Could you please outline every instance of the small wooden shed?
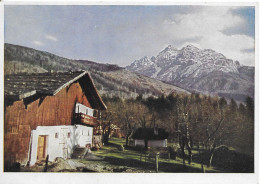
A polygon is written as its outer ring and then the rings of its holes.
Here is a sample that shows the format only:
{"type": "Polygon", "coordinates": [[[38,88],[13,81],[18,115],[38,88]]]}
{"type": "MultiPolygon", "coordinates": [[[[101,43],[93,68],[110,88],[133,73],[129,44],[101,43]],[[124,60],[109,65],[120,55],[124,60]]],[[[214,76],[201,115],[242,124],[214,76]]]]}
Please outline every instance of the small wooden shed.
{"type": "Polygon", "coordinates": [[[160,128],[138,128],[134,133],[132,137],[132,138],[134,141],[134,146],[138,146],[145,147],[145,143],[147,140],[147,146],[150,147],[167,147],[167,139],[169,134],[164,129],[160,128]]]}

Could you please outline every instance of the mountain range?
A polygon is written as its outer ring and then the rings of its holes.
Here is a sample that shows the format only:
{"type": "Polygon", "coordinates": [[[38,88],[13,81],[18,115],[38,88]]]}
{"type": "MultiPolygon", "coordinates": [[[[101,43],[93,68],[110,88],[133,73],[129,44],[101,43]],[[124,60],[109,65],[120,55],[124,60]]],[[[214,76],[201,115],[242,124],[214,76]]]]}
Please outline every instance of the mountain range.
{"type": "Polygon", "coordinates": [[[216,95],[230,99],[233,98],[238,101],[244,101],[247,95],[248,96],[254,97],[254,67],[250,66],[244,66],[239,63],[239,61],[234,61],[225,57],[224,55],[211,49],[200,49],[192,45],[188,45],[180,49],[178,49],[171,45],[170,45],[156,55],[150,58],[146,56],[138,60],[136,60],[125,68],[128,70],[175,85],[192,92],[197,92],[205,94],[216,95]]]}
{"type": "Polygon", "coordinates": [[[82,70],[89,71],[100,94],[110,96],[118,96],[124,98],[134,98],[141,94],[145,97],[152,95],[154,96],[167,95],[173,92],[183,93],[190,94],[188,91],[173,85],[145,76],[129,71],[123,68],[116,65],[110,64],[103,64],[91,61],[85,60],[77,60],[69,59],[52,54],[47,52],[36,50],[35,49],[22,46],[5,43],[4,48],[4,75],[10,75],[16,73],[31,73],[54,72],[74,71],[78,71],[82,70]]]}

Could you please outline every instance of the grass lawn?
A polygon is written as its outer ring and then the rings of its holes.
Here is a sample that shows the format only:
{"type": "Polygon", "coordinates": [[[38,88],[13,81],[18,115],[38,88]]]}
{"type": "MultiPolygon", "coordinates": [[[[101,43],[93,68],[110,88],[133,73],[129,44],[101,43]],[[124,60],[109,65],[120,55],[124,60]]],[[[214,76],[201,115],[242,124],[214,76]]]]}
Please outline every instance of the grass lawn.
{"type": "MultiPolygon", "coordinates": [[[[146,172],[155,172],[155,161],[156,160],[152,159],[146,162],[144,158],[140,161],[140,156],[141,152],[139,151],[134,150],[130,148],[126,148],[123,152],[119,150],[120,146],[125,144],[125,139],[113,138],[112,137],[109,141],[110,144],[107,146],[103,146],[100,150],[91,152],[96,155],[103,157],[105,162],[109,163],[111,165],[118,166],[122,166],[134,168],[142,170],[146,172]]],[[[195,172],[201,172],[201,165],[197,163],[192,162],[189,166],[186,160],[186,165],[183,165],[182,160],[181,158],[177,157],[176,160],[159,158],[159,172],[179,172],[183,173],[188,172],[194,173],[195,172]]],[[[215,168],[212,167],[208,168],[204,166],[206,172],[210,172],[212,173],[217,172],[221,172],[215,168]]]]}

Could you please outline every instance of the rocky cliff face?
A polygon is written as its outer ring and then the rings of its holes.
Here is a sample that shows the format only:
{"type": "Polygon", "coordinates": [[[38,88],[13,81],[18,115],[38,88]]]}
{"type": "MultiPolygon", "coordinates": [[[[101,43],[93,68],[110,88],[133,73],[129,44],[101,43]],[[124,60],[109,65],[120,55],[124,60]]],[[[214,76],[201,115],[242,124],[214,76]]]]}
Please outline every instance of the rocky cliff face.
{"type": "Polygon", "coordinates": [[[254,96],[254,67],[245,66],[241,66],[239,62],[227,58],[222,54],[210,49],[206,49],[202,50],[192,45],[188,45],[180,49],[174,47],[169,45],[156,56],[151,58],[145,57],[135,61],[130,65],[126,67],[128,70],[143,74],[147,76],[172,83],[188,90],[207,94],[211,94],[237,99],[235,100],[243,101],[246,96],[254,96]]]}

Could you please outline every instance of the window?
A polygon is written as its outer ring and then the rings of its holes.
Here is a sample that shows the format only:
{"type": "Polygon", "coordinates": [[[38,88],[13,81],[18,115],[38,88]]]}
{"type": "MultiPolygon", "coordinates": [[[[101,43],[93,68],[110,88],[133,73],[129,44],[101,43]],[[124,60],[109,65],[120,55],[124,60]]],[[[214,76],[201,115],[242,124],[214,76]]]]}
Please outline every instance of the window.
{"type": "Polygon", "coordinates": [[[82,104],[78,103],[76,103],[75,109],[75,113],[80,113],[88,115],[93,116],[93,112],[94,110],[82,104]]]}
{"type": "Polygon", "coordinates": [[[57,140],[58,136],[58,133],[55,133],[55,137],[57,140]]]}

